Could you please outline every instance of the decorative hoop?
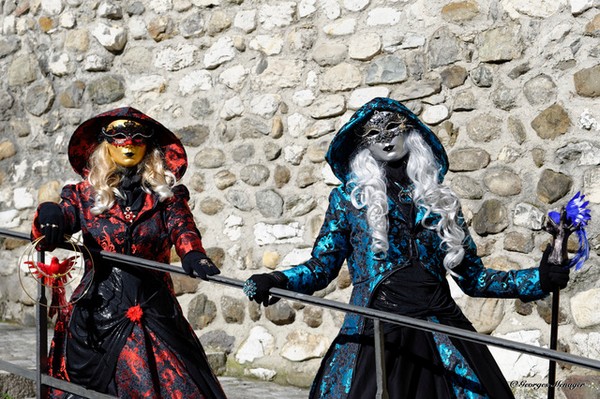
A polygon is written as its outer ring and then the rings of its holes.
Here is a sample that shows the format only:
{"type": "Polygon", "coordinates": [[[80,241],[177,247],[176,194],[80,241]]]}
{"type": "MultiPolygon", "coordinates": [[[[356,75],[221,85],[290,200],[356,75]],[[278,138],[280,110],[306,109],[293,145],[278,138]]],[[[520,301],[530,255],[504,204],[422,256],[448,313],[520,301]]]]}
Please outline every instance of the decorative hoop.
{"type": "Polygon", "coordinates": [[[41,286],[53,296],[51,303],[42,305],[50,309],[51,316],[59,309],[66,307],[82,298],[89,289],[93,280],[94,268],[93,259],[89,250],[83,243],[72,236],[64,236],[65,242],[69,244],[70,249],[57,248],[52,251],[46,251],[46,259],[50,258],[49,263],[42,263],[37,261],[37,245],[46,237],[42,235],[28,244],[19,259],[18,264],[20,285],[27,296],[37,304],[41,304],[37,298],[37,289],[33,289],[32,286],[41,286]],[[81,285],[86,269],[86,262],[89,262],[89,272],[84,286],[76,298],[68,302],[66,300],[56,303],[54,296],[65,295],[68,287],[76,283],[81,285]],[[70,252],[70,256],[65,255],[70,252]]]}

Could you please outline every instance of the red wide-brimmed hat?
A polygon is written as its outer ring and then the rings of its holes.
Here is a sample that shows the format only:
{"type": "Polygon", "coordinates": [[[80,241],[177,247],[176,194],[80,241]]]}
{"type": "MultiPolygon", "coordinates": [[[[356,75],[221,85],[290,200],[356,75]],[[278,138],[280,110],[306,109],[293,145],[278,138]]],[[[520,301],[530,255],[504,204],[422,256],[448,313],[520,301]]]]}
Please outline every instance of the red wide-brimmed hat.
{"type": "Polygon", "coordinates": [[[69,160],[74,170],[85,179],[88,173],[88,160],[100,142],[101,129],[114,120],[124,119],[136,121],[153,130],[153,143],[162,150],[165,165],[175,176],[179,180],[184,174],[187,168],[187,157],[186,152],[180,140],[171,131],[155,120],[138,110],[131,107],[121,107],[98,115],[82,123],[74,132],[69,142],[68,153],[69,160]]]}

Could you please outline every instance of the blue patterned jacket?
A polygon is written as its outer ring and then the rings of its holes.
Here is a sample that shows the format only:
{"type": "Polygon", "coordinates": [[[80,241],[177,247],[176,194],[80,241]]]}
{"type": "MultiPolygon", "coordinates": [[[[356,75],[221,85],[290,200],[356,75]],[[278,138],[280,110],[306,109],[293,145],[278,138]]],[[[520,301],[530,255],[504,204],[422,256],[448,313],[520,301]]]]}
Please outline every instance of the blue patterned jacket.
{"type": "MultiPolygon", "coordinates": [[[[351,305],[367,306],[376,287],[388,273],[409,263],[412,257],[417,257],[425,268],[441,281],[446,278],[446,270],[443,265],[444,252],[440,248],[441,241],[436,232],[422,226],[421,222],[425,214],[425,208],[417,208],[414,224],[406,221],[394,201],[388,198],[389,212],[389,250],[385,259],[378,259],[372,251],[365,209],[357,209],[351,204],[350,195],[353,186],[348,182],[348,159],[356,147],[353,131],[377,109],[399,112],[412,119],[422,131],[424,137],[433,149],[440,167],[440,180],[447,171],[447,161],[445,151],[435,135],[411,112],[401,104],[391,99],[378,98],[373,100],[357,111],[347,124],[342,127],[332,142],[327,155],[327,160],[343,184],[333,189],[329,197],[329,204],[323,225],[314,244],[311,259],[283,272],[288,278],[288,289],[308,294],[324,288],[337,276],[343,264],[346,260],[354,288],[350,300],[351,305]],[[407,229],[412,224],[416,229],[407,229]]],[[[470,296],[502,298],[518,298],[528,302],[548,295],[540,289],[538,268],[508,271],[498,271],[485,268],[477,254],[476,246],[463,221],[466,237],[464,242],[465,256],[460,268],[463,275],[454,278],[463,291],[470,296]]],[[[359,346],[353,343],[337,343],[331,348],[326,364],[321,364],[323,378],[313,387],[312,397],[339,399],[345,398],[350,389],[354,367],[359,346]]],[[[445,367],[461,374],[468,374],[469,368],[461,354],[440,334],[436,340],[445,367]]],[[[339,334],[351,336],[361,334],[366,320],[362,317],[348,312],[339,334]]],[[[455,393],[461,397],[477,397],[459,387],[455,387],[455,393]]],[[[439,216],[429,214],[426,225],[435,224],[439,216]]],[[[411,201],[407,195],[405,201],[411,201]]]]}

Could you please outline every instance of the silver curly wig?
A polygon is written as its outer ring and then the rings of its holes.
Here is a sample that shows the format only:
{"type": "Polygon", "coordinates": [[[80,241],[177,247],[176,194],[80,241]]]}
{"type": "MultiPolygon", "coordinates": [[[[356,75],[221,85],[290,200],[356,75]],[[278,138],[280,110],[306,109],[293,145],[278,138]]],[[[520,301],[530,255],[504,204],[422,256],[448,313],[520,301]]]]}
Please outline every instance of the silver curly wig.
{"type": "MultiPolygon", "coordinates": [[[[425,209],[426,213],[421,222],[424,227],[436,231],[441,240],[441,246],[446,252],[443,262],[445,268],[452,273],[451,269],[459,265],[464,256],[463,241],[465,237],[465,232],[458,223],[458,217],[460,210],[459,200],[450,188],[440,183],[438,179],[439,173],[436,161],[431,149],[423,139],[418,131],[412,130],[406,138],[405,143],[410,154],[407,165],[407,174],[415,186],[412,193],[413,200],[416,205],[425,209]],[[442,218],[434,225],[427,225],[426,220],[429,214],[437,214],[442,218]]],[[[384,258],[389,248],[388,237],[388,207],[385,171],[372,156],[369,150],[365,148],[358,151],[350,163],[351,178],[349,182],[356,184],[351,193],[351,202],[358,209],[366,208],[367,221],[371,232],[372,239],[371,248],[377,257],[384,258]]]]}

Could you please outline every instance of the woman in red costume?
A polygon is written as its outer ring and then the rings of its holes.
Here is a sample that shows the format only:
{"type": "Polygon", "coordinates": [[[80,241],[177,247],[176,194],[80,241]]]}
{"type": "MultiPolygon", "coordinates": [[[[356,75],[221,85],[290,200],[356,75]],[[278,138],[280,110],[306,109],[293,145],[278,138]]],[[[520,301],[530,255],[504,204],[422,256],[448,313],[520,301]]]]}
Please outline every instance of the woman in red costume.
{"type": "MultiPolygon", "coordinates": [[[[81,231],[84,243],[90,250],[103,250],[168,263],[173,245],[182,260],[182,266],[187,273],[203,278],[220,272],[206,255],[202,246],[201,237],[188,206],[189,192],[185,186],[176,184],[187,168],[187,156],[181,143],[173,133],[158,122],[133,108],[124,107],[98,115],[80,125],[71,138],[68,150],[69,160],[75,171],[84,178],[80,183],[64,186],[59,204],[46,202],[38,207],[32,229],[33,239],[43,236],[42,247],[51,250],[67,236],[81,231]]],[[[90,389],[120,397],[134,398],[224,398],[225,394],[209,366],[203,348],[183,314],[174,294],[170,274],[94,258],[94,274],[88,267],[68,306],[60,309],[50,353],[50,375],[76,383],[90,389]]],[[[49,396],[71,398],[71,394],[54,391],[49,396]]]]}

